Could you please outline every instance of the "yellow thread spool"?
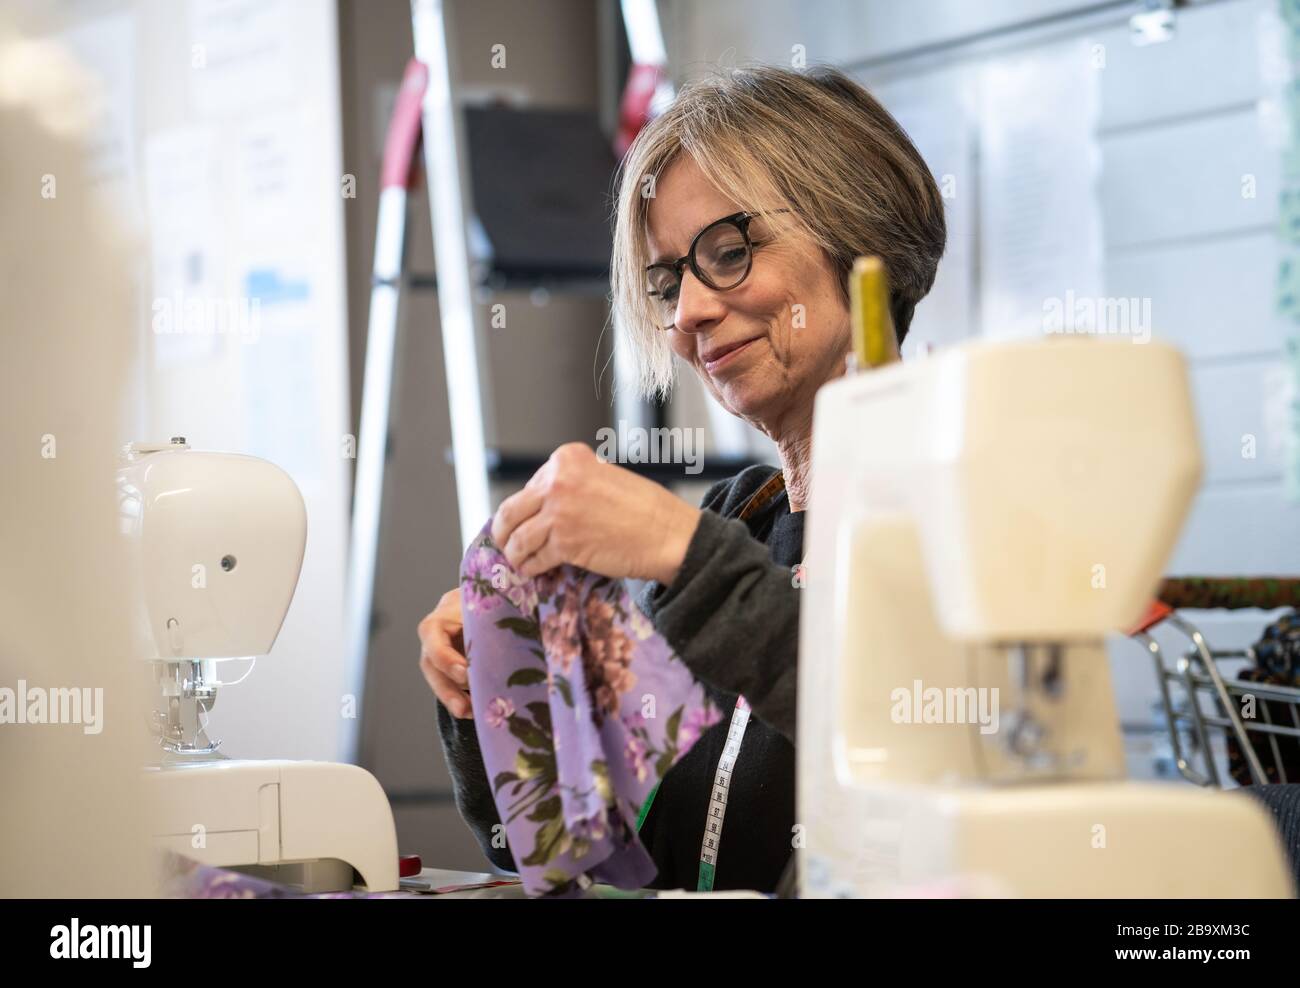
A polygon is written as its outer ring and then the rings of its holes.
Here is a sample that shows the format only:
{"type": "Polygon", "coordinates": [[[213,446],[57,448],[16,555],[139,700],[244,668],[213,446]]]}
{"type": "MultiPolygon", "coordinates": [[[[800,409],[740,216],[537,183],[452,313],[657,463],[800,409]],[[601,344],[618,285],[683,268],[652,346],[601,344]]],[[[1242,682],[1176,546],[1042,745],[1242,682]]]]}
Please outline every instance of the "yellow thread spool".
{"type": "Polygon", "coordinates": [[[854,354],[859,368],[875,368],[899,359],[897,340],[888,303],[888,279],[883,261],[877,256],[863,256],[855,260],[849,279],[851,310],[851,329],[854,354]]]}

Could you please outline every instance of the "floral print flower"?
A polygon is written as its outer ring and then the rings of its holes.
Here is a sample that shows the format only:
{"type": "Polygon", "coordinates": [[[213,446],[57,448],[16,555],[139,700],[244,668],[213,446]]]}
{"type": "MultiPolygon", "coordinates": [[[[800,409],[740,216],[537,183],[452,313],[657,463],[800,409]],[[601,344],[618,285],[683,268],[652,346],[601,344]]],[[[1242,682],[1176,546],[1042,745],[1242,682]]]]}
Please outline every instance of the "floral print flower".
{"type": "Polygon", "coordinates": [[[563,567],[558,567],[534,577],[532,582],[540,602],[545,602],[555,595],[562,583],[563,567]]]}
{"type": "Polygon", "coordinates": [[[716,710],[710,710],[697,707],[692,707],[684,713],[677,732],[676,744],[679,751],[689,750],[697,742],[704,731],[720,721],[721,717],[716,710]]]}
{"type": "Polygon", "coordinates": [[[634,652],[632,639],[615,621],[615,609],[609,602],[592,596],[587,599],[584,609],[587,645],[583,655],[586,680],[595,697],[595,712],[602,718],[617,711],[622,697],[636,685],[637,679],[630,667],[634,652]]]}
{"type": "Polygon", "coordinates": [[[580,614],[575,594],[565,594],[563,604],[560,609],[553,611],[542,621],[541,632],[543,645],[549,655],[562,673],[567,675],[581,650],[580,614]]]}
{"type": "Polygon", "coordinates": [[[462,596],[463,610],[473,613],[490,611],[499,606],[502,602],[493,583],[493,568],[497,561],[497,555],[485,547],[472,547],[466,557],[463,565],[461,582],[464,589],[462,596]]]}
{"type": "Polygon", "coordinates": [[[582,840],[590,842],[603,840],[606,836],[608,831],[608,822],[606,810],[600,806],[592,815],[576,818],[570,825],[571,834],[575,840],[582,840]]]}
{"type": "Polygon", "coordinates": [[[650,767],[648,757],[649,753],[647,745],[640,737],[629,737],[625,746],[624,753],[628,766],[634,774],[638,781],[644,781],[648,776],[650,767]]]}
{"type": "Polygon", "coordinates": [[[533,580],[522,576],[514,571],[498,564],[501,571],[494,575],[494,586],[503,592],[506,598],[513,607],[523,612],[534,612],[538,606],[538,597],[533,580]]]}
{"type": "Polygon", "coordinates": [[[490,727],[499,728],[508,723],[510,717],[514,715],[515,709],[513,704],[507,697],[497,696],[489,704],[485,716],[490,727]]]}

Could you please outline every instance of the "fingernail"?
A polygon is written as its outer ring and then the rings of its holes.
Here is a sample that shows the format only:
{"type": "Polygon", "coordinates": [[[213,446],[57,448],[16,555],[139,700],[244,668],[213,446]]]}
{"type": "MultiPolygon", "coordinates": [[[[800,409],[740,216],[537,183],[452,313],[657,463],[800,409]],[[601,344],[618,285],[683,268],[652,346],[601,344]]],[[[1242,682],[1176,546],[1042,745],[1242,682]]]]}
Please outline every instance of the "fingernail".
{"type": "Polygon", "coordinates": [[[463,685],[467,684],[468,678],[466,666],[456,665],[451,671],[452,678],[457,682],[463,685]]]}

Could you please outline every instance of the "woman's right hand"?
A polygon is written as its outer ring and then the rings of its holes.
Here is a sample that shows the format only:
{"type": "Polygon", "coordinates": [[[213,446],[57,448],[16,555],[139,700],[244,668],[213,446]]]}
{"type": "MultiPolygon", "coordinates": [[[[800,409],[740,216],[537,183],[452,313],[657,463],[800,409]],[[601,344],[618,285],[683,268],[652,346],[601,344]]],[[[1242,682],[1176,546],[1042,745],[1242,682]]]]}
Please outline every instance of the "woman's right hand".
{"type": "Polygon", "coordinates": [[[435,695],[454,717],[465,719],[473,716],[468,688],[468,664],[464,652],[463,626],[459,587],[444,594],[435,608],[418,624],[418,633],[421,643],[420,668],[435,695]]]}

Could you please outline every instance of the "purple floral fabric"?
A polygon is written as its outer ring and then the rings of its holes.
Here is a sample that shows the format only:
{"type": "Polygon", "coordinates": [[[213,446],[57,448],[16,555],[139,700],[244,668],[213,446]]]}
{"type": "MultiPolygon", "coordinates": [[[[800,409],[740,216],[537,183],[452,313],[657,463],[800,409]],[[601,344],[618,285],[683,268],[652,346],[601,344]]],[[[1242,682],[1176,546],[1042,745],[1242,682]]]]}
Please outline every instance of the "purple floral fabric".
{"type": "Polygon", "coordinates": [[[519,577],[492,541],[487,525],[464,556],[461,573],[465,652],[475,727],[493,793],[524,888],[531,895],[572,895],[593,880],[626,889],[645,887],[656,875],[654,863],[637,836],[638,813],[654,786],[722,714],[632,600],[623,583],[566,565],[535,578],[519,577]]]}

